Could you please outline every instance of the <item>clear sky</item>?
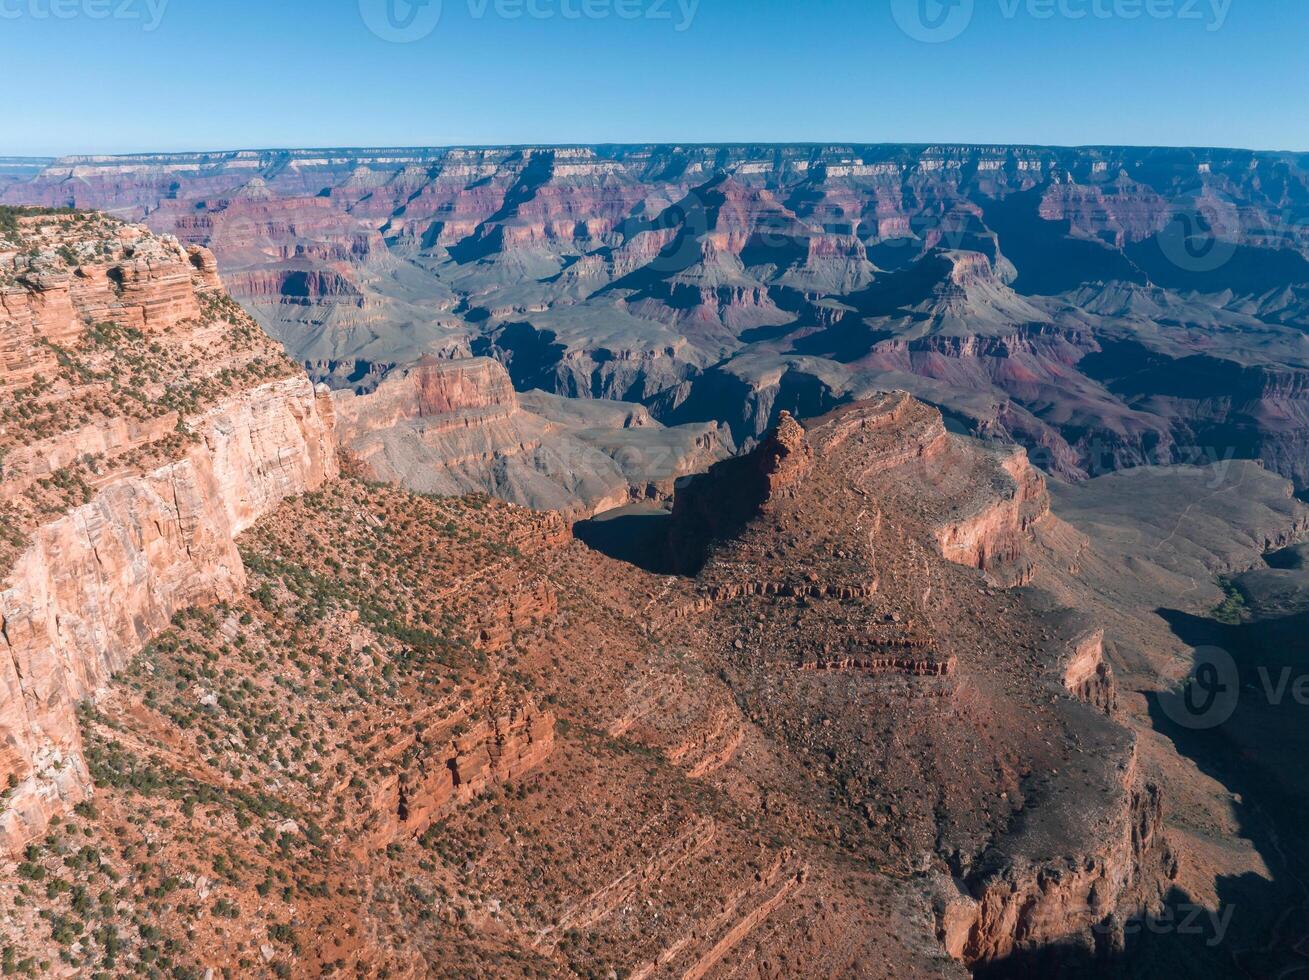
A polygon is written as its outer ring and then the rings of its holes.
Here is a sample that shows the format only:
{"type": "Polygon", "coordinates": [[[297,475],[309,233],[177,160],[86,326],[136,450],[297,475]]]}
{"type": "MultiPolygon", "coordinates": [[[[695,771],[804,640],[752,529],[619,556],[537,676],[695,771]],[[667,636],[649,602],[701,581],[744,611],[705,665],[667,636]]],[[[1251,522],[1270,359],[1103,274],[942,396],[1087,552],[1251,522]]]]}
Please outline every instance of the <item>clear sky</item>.
{"type": "Polygon", "coordinates": [[[555,142],[736,141],[998,142],[1211,145],[1309,151],[1309,3],[1304,0],[426,0],[415,7],[407,0],[0,0],[0,73],[7,97],[0,123],[0,155],[271,147],[555,142]]]}

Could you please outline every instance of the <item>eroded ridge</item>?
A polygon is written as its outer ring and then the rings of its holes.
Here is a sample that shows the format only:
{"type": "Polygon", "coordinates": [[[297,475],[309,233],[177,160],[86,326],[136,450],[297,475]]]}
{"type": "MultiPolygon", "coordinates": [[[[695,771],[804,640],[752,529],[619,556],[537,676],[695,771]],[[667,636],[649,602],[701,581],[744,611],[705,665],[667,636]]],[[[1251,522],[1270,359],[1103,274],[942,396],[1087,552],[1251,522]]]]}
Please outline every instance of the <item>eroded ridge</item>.
{"type": "Polygon", "coordinates": [[[936,411],[896,393],[842,409],[802,428],[786,418],[753,459],[718,465],[690,491],[679,546],[698,543],[705,556],[696,580],[701,596],[680,612],[722,656],[742,709],[765,736],[791,748],[833,797],[832,839],[876,858],[886,872],[923,873],[939,883],[933,901],[941,940],[952,955],[971,965],[1055,942],[1093,950],[1128,916],[1155,901],[1177,867],[1162,833],[1158,791],[1138,772],[1134,735],[1115,721],[1114,677],[1103,655],[1103,633],[1039,594],[1009,589],[1030,579],[1032,534],[1050,516],[1044,483],[1020,454],[947,435],[936,411]],[[726,530],[700,519],[704,504],[718,494],[730,495],[748,515],[726,530]],[[792,576],[813,588],[759,587],[792,576]],[[877,589],[854,590],[833,584],[876,581],[877,589]]]}

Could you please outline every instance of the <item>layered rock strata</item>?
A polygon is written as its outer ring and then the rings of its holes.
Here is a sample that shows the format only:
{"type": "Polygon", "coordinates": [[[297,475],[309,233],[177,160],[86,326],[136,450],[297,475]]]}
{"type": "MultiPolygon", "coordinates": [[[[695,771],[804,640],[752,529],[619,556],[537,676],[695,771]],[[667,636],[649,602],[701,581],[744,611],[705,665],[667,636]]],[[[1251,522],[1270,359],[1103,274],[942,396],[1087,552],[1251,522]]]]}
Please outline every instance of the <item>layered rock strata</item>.
{"type": "Polygon", "coordinates": [[[427,358],[382,382],[375,391],[362,395],[339,391],[335,398],[340,443],[369,477],[427,493],[454,494],[485,492],[521,505],[584,517],[638,500],[670,499],[675,479],[727,455],[732,443],[716,426],[690,425],[667,430],[640,407],[597,403],[564,404],[564,400],[534,392],[528,402],[536,411],[525,410],[503,366],[489,358],[452,359],[427,358]]]}
{"type": "Polygon", "coordinates": [[[86,157],[11,163],[0,197],[4,202],[110,208],[215,252],[233,291],[320,381],[361,391],[426,355],[490,354],[507,365],[517,389],[642,402],[666,424],[725,422],[737,443],[759,438],[784,410],[810,417],[873,392],[900,387],[934,403],[976,432],[1015,439],[1045,471],[1076,479],[1143,464],[1213,462],[1204,453],[1261,460],[1302,487],[1309,485],[1309,370],[1300,339],[1309,316],[1309,170],[1296,154],[1200,148],[828,145],[373,148],[86,157]],[[1198,265],[1186,229],[1203,229],[1212,240],[1198,265]]]}
{"type": "Polygon", "coordinates": [[[235,537],[287,498],[319,485],[336,474],[330,403],[271,348],[240,310],[224,308],[211,255],[93,215],[23,221],[35,257],[16,261],[12,282],[0,295],[0,329],[8,353],[1,372],[7,449],[0,495],[8,509],[11,550],[0,595],[0,635],[5,653],[0,670],[0,775],[8,789],[0,822],[0,845],[12,853],[92,791],[75,712],[76,702],[95,695],[179,609],[231,597],[244,586],[244,572],[235,537]],[[195,359],[213,343],[225,344],[218,362],[200,368],[195,359]],[[135,386],[130,398],[118,390],[122,382],[135,386]]]}

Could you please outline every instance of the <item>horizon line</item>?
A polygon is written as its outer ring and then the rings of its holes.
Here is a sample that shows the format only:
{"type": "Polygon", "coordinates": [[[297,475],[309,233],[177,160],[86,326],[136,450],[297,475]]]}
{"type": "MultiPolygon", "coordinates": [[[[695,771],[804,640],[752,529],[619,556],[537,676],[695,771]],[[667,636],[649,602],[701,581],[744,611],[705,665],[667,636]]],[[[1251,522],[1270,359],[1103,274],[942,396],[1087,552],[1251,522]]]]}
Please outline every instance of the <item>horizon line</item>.
{"type": "Polygon", "coordinates": [[[117,152],[82,152],[55,154],[0,153],[0,160],[56,163],[66,160],[113,158],[189,156],[220,156],[245,153],[260,154],[327,152],[379,153],[384,152],[426,152],[460,150],[589,149],[600,148],[790,148],[861,147],[932,148],[936,147],[1050,150],[1163,150],[1238,153],[1265,155],[1306,155],[1309,150],[1286,149],[1258,149],[1247,147],[1198,144],[1147,144],[1099,142],[1066,143],[964,141],[755,140],[693,141],[665,140],[621,141],[582,142],[446,143],[397,145],[371,144],[252,146],[201,149],[141,150],[117,152]]]}

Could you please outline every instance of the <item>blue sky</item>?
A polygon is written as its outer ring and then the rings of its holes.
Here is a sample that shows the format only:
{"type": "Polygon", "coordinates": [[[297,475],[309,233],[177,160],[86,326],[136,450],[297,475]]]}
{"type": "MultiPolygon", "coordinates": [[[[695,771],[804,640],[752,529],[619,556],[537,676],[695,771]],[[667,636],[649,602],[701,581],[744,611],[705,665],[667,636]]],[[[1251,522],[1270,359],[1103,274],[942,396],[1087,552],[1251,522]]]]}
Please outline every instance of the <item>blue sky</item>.
{"type": "Polygon", "coordinates": [[[251,147],[562,142],[717,141],[828,141],[1178,144],[1309,150],[1309,76],[1303,54],[1309,35],[1309,4],[1301,0],[615,0],[434,0],[415,8],[397,0],[0,0],[0,65],[7,95],[0,131],[0,155],[251,147]]]}

